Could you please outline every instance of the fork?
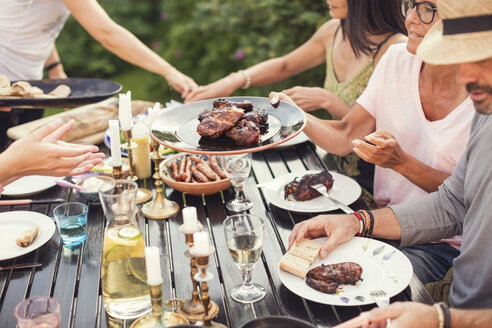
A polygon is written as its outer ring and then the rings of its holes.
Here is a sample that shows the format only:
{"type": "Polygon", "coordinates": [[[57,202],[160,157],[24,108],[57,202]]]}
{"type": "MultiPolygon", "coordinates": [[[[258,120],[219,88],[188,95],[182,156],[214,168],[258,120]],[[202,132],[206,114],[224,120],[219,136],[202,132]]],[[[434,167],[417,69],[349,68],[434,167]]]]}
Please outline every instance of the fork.
{"type": "MultiPolygon", "coordinates": [[[[381,308],[384,308],[389,306],[390,302],[390,300],[387,294],[384,290],[374,290],[369,293],[373,298],[375,301],[377,306],[381,308]]],[[[386,326],[387,328],[391,327],[391,320],[387,317],[386,326]]]]}
{"type": "Polygon", "coordinates": [[[353,213],[353,210],[349,207],[343,203],[337,200],[330,196],[326,190],[326,187],[322,184],[315,184],[310,186],[310,188],[312,188],[316,190],[321,194],[327,198],[336,206],[342,210],[346,213],[353,213]]]}

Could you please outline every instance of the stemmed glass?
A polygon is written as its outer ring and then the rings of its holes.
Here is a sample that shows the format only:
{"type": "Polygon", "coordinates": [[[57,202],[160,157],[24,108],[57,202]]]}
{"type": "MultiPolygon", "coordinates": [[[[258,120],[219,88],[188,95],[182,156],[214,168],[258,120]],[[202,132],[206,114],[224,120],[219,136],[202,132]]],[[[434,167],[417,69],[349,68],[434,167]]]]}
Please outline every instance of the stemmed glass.
{"type": "Polygon", "coordinates": [[[245,153],[247,154],[231,155],[224,155],[221,159],[223,168],[227,174],[235,191],[235,198],[226,203],[226,208],[231,211],[236,212],[240,212],[248,210],[253,206],[252,202],[246,199],[244,195],[243,188],[244,181],[248,178],[251,168],[251,153],[245,153]]]}
{"type": "Polygon", "coordinates": [[[259,217],[251,214],[242,213],[230,216],[223,223],[227,246],[234,262],[241,271],[243,278],[242,284],[233,288],[231,296],[235,301],[243,303],[249,303],[257,301],[263,298],[266,293],[264,288],[260,285],[252,283],[252,275],[254,267],[260,256],[262,251],[264,236],[264,227],[265,221],[259,217]]]}

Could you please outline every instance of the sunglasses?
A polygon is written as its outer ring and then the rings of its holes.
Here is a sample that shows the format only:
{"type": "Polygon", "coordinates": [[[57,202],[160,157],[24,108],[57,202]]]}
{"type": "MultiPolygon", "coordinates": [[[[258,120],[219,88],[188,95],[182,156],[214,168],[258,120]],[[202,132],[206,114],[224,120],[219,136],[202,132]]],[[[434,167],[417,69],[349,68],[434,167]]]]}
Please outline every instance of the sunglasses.
{"type": "Polygon", "coordinates": [[[414,0],[404,0],[402,3],[402,11],[405,17],[408,16],[409,11],[416,8],[418,18],[422,23],[427,24],[432,23],[435,17],[435,13],[437,12],[437,7],[433,4],[427,1],[417,2],[414,0]]]}

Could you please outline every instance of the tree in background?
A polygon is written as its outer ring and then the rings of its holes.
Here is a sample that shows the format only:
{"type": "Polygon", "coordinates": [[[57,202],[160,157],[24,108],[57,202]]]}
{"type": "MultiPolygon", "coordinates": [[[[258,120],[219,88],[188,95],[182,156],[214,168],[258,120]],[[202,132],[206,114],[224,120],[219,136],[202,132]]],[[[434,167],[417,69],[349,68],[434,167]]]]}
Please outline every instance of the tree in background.
{"type": "MultiPolygon", "coordinates": [[[[321,24],[329,18],[326,2],[318,0],[101,0],[100,3],[114,20],[131,31],[141,40],[182,72],[192,77],[198,84],[206,84],[234,71],[245,68],[268,58],[279,56],[287,53],[307,40],[321,24]]],[[[111,79],[122,83],[125,90],[132,90],[134,98],[164,102],[170,99],[180,100],[179,94],[170,88],[163,78],[128,64],[105,50],[84,31],[75,20],[69,19],[57,42],[57,47],[62,57],[67,75],[77,77],[93,77],[111,79]]],[[[269,91],[283,89],[294,85],[321,86],[326,71],[323,65],[273,86],[237,91],[237,95],[252,95],[267,96],[269,91]]]]}

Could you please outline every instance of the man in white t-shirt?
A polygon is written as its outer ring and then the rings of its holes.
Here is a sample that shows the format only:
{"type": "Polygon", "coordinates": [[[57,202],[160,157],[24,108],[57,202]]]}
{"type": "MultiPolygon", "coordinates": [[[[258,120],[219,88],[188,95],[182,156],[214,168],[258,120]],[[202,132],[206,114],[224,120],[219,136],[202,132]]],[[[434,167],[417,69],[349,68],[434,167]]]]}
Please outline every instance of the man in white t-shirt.
{"type": "MultiPolygon", "coordinates": [[[[423,63],[415,54],[418,46],[429,29],[440,19],[435,0],[429,0],[422,5],[408,9],[405,23],[408,31],[408,44],[393,45],[379,62],[364,92],[350,112],[340,121],[326,121],[307,114],[308,118],[305,132],[311,140],[329,152],[342,156],[353,151],[363,159],[376,165],[374,192],[375,199],[379,206],[393,205],[417,199],[437,189],[452,172],[464,150],[467,142],[474,110],[473,105],[465,89],[456,83],[458,71],[456,66],[434,66],[423,63]]],[[[441,280],[451,266],[453,260],[459,253],[460,239],[456,237],[450,240],[416,246],[407,252],[416,273],[424,283],[441,280]]],[[[288,97],[281,94],[271,94],[288,101],[288,97]]]]}

